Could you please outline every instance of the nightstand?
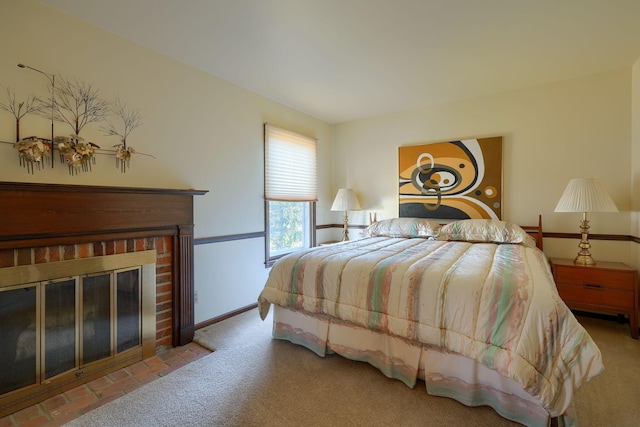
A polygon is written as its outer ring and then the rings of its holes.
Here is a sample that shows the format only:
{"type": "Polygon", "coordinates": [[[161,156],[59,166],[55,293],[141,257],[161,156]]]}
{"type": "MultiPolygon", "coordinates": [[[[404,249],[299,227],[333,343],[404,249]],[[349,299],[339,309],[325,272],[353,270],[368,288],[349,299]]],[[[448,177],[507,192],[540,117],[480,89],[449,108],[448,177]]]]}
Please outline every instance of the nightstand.
{"type": "Polygon", "coordinates": [[[638,271],[620,262],[608,262],[598,261],[596,265],[590,266],[575,265],[571,259],[550,258],[550,262],[557,289],[562,299],[570,308],[574,309],[628,315],[632,339],[638,339],[638,271]]]}

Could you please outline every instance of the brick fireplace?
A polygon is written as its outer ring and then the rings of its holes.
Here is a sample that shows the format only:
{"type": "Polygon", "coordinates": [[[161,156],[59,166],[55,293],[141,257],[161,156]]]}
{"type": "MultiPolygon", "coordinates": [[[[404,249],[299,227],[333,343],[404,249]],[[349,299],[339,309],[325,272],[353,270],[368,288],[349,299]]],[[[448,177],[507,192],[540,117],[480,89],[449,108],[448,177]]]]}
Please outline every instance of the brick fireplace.
{"type": "Polygon", "coordinates": [[[68,379],[44,385],[52,381],[43,381],[40,389],[29,393],[16,392],[16,402],[9,405],[10,410],[17,410],[77,385],[152,355],[157,347],[183,345],[192,341],[194,330],[193,295],[193,195],[205,195],[205,191],[40,184],[0,182],[0,274],[25,267],[29,270],[48,263],[52,265],[66,261],[108,258],[113,255],[155,252],[155,346],[146,344],[125,358],[102,364],[82,378],[77,372],[68,379]]]}

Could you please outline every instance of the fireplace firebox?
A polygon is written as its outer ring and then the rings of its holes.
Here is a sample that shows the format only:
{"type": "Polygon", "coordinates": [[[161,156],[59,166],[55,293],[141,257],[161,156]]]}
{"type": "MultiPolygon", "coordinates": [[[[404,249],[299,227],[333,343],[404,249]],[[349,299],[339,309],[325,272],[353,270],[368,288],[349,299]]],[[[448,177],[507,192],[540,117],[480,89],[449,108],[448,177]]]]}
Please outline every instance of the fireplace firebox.
{"type": "Polygon", "coordinates": [[[193,195],[204,195],[207,191],[0,182],[0,339],[4,345],[0,352],[0,417],[155,354],[156,347],[164,345],[184,345],[193,339],[194,326],[193,305],[193,195]]]}

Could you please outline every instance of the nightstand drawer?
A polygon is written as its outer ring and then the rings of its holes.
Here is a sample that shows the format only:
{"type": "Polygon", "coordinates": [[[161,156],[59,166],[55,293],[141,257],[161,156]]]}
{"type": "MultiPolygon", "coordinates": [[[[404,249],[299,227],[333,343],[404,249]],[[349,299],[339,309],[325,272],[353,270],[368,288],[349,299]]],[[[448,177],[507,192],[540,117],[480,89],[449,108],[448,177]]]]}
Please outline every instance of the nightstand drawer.
{"type": "Polygon", "coordinates": [[[594,268],[566,268],[558,267],[556,270],[556,281],[559,283],[564,283],[580,285],[595,285],[602,286],[607,288],[624,289],[631,291],[635,290],[634,275],[632,272],[621,271],[601,270],[594,268]]]}
{"type": "Polygon", "coordinates": [[[573,303],[591,304],[600,306],[617,307],[624,309],[634,309],[634,292],[631,290],[614,289],[605,287],[597,287],[598,285],[589,284],[581,285],[561,283],[557,283],[557,291],[570,308],[573,303]]]}

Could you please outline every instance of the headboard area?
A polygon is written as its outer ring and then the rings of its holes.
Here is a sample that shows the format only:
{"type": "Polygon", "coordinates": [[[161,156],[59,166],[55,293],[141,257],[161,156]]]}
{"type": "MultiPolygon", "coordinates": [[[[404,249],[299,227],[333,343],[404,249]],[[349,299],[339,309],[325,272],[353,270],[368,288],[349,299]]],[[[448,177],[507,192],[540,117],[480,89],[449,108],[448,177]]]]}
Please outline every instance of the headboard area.
{"type": "Polygon", "coordinates": [[[538,226],[522,226],[520,227],[530,235],[535,238],[536,242],[536,246],[541,250],[543,250],[543,242],[542,221],[542,217],[543,216],[539,215],[538,220],[538,226]]]}

